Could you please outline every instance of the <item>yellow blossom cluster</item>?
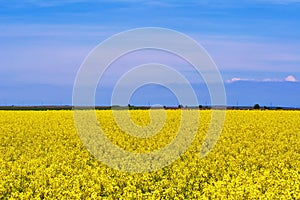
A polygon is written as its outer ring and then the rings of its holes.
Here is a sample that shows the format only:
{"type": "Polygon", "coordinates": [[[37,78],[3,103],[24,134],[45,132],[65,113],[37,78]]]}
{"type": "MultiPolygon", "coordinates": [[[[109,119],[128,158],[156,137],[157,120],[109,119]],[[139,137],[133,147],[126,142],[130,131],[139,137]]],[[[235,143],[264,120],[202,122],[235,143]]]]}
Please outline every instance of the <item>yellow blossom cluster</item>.
{"type": "MultiPolygon", "coordinates": [[[[210,122],[211,110],[200,110],[200,124],[191,124],[191,129],[197,130],[197,134],[189,148],[181,157],[171,164],[154,172],[140,173],[129,173],[110,168],[98,160],[86,149],[77,133],[73,118],[72,111],[0,111],[0,199],[300,199],[300,111],[276,111],[230,110],[226,111],[226,118],[223,130],[213,150],[204,158],[199,158],[199,153],[210,122]]],[[[167,110],[165,123],[162,129],[156,134],[149,138],[136,138],[121,131],[115,121],[111,110],[100,110],[96,112],[99,124],[109,139],[116,145],[123,149],[134,153],[149,152],[158,150],[175,138],[180,122],[180,110],[167,110]]],[[[135,123],[141,126],[146,126],[150,123],[148,110],[130,110],[130,115],[135,123]]],[[[191,110],[191,115],[196,111],[191,110]]],[[[190,134],[188,129],[186,134],[190,134]]]]}

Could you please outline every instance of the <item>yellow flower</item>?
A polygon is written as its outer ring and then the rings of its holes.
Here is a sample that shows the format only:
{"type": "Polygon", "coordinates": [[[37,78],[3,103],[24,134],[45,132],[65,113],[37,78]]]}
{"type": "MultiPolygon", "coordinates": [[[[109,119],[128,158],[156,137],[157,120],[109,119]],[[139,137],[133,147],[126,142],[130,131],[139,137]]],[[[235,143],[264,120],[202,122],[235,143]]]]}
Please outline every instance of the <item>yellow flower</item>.
{"type": "MultiPolygon", "coordinates": [[[[203,159],[198,158],[200,148],[209,126],[211,111],[207,110],[201,110],[200,117],[200,124],[189,123],[191,129],[198,130],[197,135],[188,150],[183,156],[172,164],[155,172],[139,174],[122,172],[110,168],[94,158],[84,146],[76,132],[72,111],[0,111],[0,199],[150,199],[214,199],[300,199],[300,139],[300,111],[227,111],[225,124],[221,135],[214,149],[203,159]]],[[[111,110],[96,111],[99,122],[107,137],[115,144],[127,151],[138,153],[145,153],[155,151],[169,144],[176,135],[180,122],[180,110],[166,110],[166,120],[162,128],[150,138],[138,138],[128,134],[120,128],[114,119],[111,110]]],[[[130,110],[131,121],[142,127],[151,124],[148,110],[130,110]]],[[[158,113],[153,113],[158,120],[164,118],[158,113]]],[[[153,131],[160,124],[154,123],[153,131]]],[[[194,111],[190,110],[191,116],[194,111]]]]}

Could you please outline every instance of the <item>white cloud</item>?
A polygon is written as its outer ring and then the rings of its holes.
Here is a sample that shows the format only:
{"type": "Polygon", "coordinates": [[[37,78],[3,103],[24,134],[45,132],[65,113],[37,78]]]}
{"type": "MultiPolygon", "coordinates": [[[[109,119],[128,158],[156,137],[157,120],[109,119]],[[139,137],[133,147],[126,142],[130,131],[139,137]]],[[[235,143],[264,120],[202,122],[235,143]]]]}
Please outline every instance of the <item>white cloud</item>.
{"type": "Polygon", "coordinates": [[[284,79],[286,82],[297,82],[297,80],[294,76],[290,75],[288,76],[284,79]]]}
{"type": "Polygon", "coordinates": [[[231,83],[241,81],[257,81],[255,79],[251,79],[243,78],[235,77],[226,81],[227,83],[231,83]]]}
{"type": "Polygon", "coordinates": [[[283,79],[271,78],[257,79],[243,78],[235,77],[225,81],[227,82],[225,83],[230,83],[242,81],[253,82],[298,82],[298,80],[292,75],[290,75],[288,76],[283,79]]]}

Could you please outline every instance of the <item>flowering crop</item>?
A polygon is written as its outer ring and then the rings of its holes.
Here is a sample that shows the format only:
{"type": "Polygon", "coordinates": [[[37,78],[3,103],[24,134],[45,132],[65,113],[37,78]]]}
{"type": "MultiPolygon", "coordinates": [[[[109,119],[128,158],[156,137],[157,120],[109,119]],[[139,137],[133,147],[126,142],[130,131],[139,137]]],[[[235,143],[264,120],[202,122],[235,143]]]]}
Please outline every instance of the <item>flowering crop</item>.
{"type": "MultiPolygon", "coordinates": [[[[200,114],[200,124],[195,126],[198,130],[196,137],[186,153],[170,165],[162,169],[150,173],[127,173],[110,168],[93,157],[83,145],[76,131],[73,119],[72,111],[0,111],[0,199],[39,199],[43,198],[50,199],[150,199],[166,198],[177,199],[221,198],[238,199],[300,199],[300,111],[227,111],[225,124],[219,140],[213,150],[204,158],[199,159],[199,152],[205,135],[208,129],[211,111],[203,110],[200,114]]],[[[167,110],[166,123],[160,132],[149,139],[137,138],[127,135],[119,129],[112,117],[111,111],[96,111],[99,123],[111,141],[123,149],[137,153],[154,151],[164,146],[175,137],[180,119],[180,110],[167,110]]],[[[142,126],[149,124],[149,116],[147,110],[131,110],[131,116],[134,122],[142,126]]]]}

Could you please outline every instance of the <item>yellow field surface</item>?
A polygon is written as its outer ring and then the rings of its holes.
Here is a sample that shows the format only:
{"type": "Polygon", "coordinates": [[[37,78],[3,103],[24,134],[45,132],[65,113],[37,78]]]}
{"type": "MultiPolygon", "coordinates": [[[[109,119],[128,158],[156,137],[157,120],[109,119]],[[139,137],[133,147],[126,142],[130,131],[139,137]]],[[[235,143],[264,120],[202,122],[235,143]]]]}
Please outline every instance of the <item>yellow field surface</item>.
{"type": "MultiPolygon", "coordinates": [[[[200,125],[191,123],[191,129],[198,129],[198,133],[188,151],[171,165],[157,171],[144,173],[130,173],[118,171],[107,166],[93,157],[82,143],[77,133],[73,119],[72,111],[0,111],[0,199],[101,199],[105,198],[112,199],[216,199],[300,199],[300,111],[226,111],[226,121],[220,137],[214,149],[205,158],[199,159],[199,152],[209,124],[211,110],[202,110],[200,114],[200,125]]],[[[113,143],[126,150],[134,153],[149,152],[158,150],[169,143],[175,137],[180,121],[180,110],[168,110],[165,125],[161,131],[149,139],[132,137],[122,132],[114,122],[110,111],[97,111],[97,116],[102,128],[113,143]]],[[[150,123],[148,111],[136,110],[131,110],[131,116],[138,125],[144,126],[150,123]]]]}

